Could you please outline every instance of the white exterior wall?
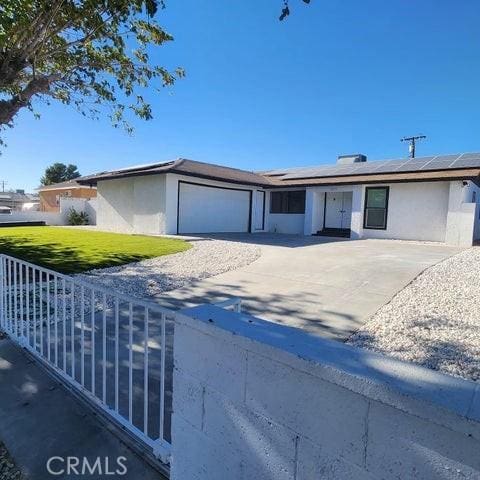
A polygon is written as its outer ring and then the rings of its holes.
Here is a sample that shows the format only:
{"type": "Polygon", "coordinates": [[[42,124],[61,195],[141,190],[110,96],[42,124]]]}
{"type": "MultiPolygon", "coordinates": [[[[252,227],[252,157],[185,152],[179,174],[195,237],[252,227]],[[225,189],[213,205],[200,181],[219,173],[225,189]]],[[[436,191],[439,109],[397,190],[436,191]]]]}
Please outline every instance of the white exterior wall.
{"type": "Polygon", "coordinates": [[[387,229],[364,229],[363,225],[366,185],[361,185],[330,187],[316,187],[307,189],[306,212],[304,226],[304,234],[309,235],[323,229],[324,201],[325,192],[352,191],[351,238],[377,238],[445,242],[453,245],[470,246],[475,238],[480,238],[480,190],[473,182],[451,181],[443,182],[425,182],[382,184],[377,186],[389,186],[387,229]],[[476,197],[476,204],[471,203],[473,192],[477,192],[476,197]]]}
{"type": "Polygon", "coordinates": [[[104,181],[97,182],[97,225],[101,230],[126,233],[160,234],[165,233],[165,175],[151,175],[104,181]]]}
{"type": "Polygon", "coordinates": [[[304,232],[305,214],[275,214],[269,213],[268,217],[269,219],[269,232],[288,234],[301,234],[304,232]]]}
{"type": "MultiPolygon", "coordinates": [[[[259,232],[263,230],[253,230],[256,197],[253,193],[256,190],[263,190],[259,188],[249,185],[235,184],[210,180],[189,176],[188,176],[169,173],[165,175],[166,179],[166,213],[165,234],[177,234],[178,197],[178,185],[179,181],[183,181],[197,184],[229,188],[236,188],[251,191],[252,195],[251,215],[252,223],[252,232],[259,232]]],[[[266,209],[266,214],[265,227],[267,227],[267,213],[268,203],[266,209]]],[[[268,193],[266,196],[266,202],[268,202],[268,193]]]]}
{"type": "MultiPolygon", "coordinates": [[[[365,238],[387,238],[409,240],[432,241],[445,242],[449,197],[449,182],[416,182],[414,183],[398,183],[389,185],[387,229],[383,230],[364,229],[362,220],[360,237],[365,238]]],[[[365,186],[363,194],[365,198],[365,186]]]]}
{"type": "Polygon", "coordinates": [[[470,240],[470,231],[473,229],[472,235],[474,240],[480,239],[480,188],[474,183],[469,180],[466,184],[458,182],[452,182],[451,191],[451,205],[452,213],[449,218],[451,222],[450,225],[451,229],[449,232],[453,239],[467,244],[470,240]],[[454,214],[453,212],[460,210],[460,213],[454,214]],[[463,204],[458,208],[459,201],[463,204]],[[464,232],[458,236],[459,231],[464,232]],[[458,221],[459,226],[455,226],[458,221]],[[473,227],[472,220],[471,216],[473,216],[473,227]]]}
{"type": "Polygon", "coordinates": [[[89,200],[81,198],[65,197],[61,197],[60,200],[59,212],[24,211],[15,211],[10,214],[4,214],[0,215],[0,223],[17,222],[28,222],[32,221],[39,222],[44,222],[48,225],[57,226],[64,225],[68,225],[68,216],[72,207],[78,212],[86,211],[89,216],[89,225],[95,225],[96,219],[96,199],[89,200]]]}
{"type": "Polygon", "coordinates": [[[314,187],[307,188],[306,197],[306,209],[304,227],[304,234],[309,235],[313,234],[323,229],[325,196],[325,192],[352,192],[352,207],[351,228],[352,234],[351,238],[359,238],[360,230],[363,220],[363,191],[361,186],[357,185],[350,186],[314,187]]]}
{"type": "Polygon", "coordinates": [[[305,234],[305,225],[306,219],[312,219],[313,217],[310,212],[311,212],[309,203],[311,199],[308,194],[308,189],[306,193],[306,201],[305,214],[276,214],[270,213],[270,196],[272,191],[288,191],[305,190],[307,189],[299,187],[301,188],[278,189],[272,190],[266,192],[266,230],[273,233],[292,234],[305,234]]]}
{"type": "Polygon", "coordinates": [[[187,318],[180,318],[175,326],[171,480],[242,480],[251,479],[274,480],[361,480],[436,479],[480,479],[480,391],[477,384],[357,348],[311,336],[305,332],[210,306],[202,306],[183,311],[187,318]]]}
{"type": "MultiPolygon", "coordinates": [[[[19,222],[44,222],[48,225],[52,225],[54,226],[67,224],[66,214],[63,212],[45,212],[33,211],[31,212],[15,211],[10,214],[0,214],[0,223],[19,222]]],[[[1,229],[0,232],[1,235],[1,229]]]]}

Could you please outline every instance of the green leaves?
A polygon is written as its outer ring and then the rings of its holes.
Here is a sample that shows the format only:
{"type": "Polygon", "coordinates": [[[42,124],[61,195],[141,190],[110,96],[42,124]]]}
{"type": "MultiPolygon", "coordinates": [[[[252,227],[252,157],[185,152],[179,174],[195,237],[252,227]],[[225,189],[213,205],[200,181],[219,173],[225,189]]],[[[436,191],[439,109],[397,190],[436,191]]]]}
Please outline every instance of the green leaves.
{"type": "Polygon", "coordinates": [[[170,86],[185,75],[182,68],[172,70],[152,62],[148,51],[174,39],[152,17],[165,6],[163,0],[4,0],[0,7],[0,99],[0,125],[9,125],[18,111],[25,107],[30,108],[35,98],[46,100],[53,99],[72,105],[84,115],[96,118],[103,112],[112,119],[114,126],[122,126],[130,132],[129,119],[131,114],[146,120],[153,118],[151,108],[140,94],[140,90],[149,86],[170,86]],[[32,81],[36,88],[32,89],[32,81]]]}
{"type": "Polygon", "coordinates": [[[53,164],[45,170],[45,174],[41,179],[41,185],[49,185],[74,179],[79,177],[80,175],[76,165],[70,164],[66,165],[58,162],[53,164]]]}

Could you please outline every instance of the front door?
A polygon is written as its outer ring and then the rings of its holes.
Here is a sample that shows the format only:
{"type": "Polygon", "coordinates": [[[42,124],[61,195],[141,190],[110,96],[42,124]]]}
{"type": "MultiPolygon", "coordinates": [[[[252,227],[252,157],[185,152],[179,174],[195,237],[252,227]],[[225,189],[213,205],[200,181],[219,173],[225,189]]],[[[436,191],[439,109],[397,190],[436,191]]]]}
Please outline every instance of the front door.
{"type": "Polygon", "coordinates": [[[325,228],[344,229],[350,229],[351,224],[352,202],[352,192],[326,192],[325,197],[325,219],[324,226],[325,228]]]}
{"type": "Polygon", "coordinates": [[[353,192],[343,192],[342,217],[342,229],[350,229],[351,227],[352,204],[352,200],[353,192]]]}
{"type": "Polygon", "coordinates": [[[265,226],[265,192],[257,190],[255,193],[255,202],[254,225],[254,230],[264,230],[265,226]]]}

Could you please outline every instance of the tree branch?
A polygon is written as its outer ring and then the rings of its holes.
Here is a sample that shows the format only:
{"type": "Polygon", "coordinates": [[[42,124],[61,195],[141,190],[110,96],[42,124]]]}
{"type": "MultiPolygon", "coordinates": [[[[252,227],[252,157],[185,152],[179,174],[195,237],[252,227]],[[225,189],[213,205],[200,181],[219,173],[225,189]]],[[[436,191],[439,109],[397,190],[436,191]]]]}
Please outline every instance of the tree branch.
{"type": "Polygon", "coordinates": [[[39,77],[31,80],[21,92],[8,100],[0,100],[0,125],[7,125],[11,123],[13,119],[20,109],[28,106],[33,96],[40,94],[49,93],[51,84],[61,79],[61,75],[55,74],[57,75],[51,75],[39,77]]]}

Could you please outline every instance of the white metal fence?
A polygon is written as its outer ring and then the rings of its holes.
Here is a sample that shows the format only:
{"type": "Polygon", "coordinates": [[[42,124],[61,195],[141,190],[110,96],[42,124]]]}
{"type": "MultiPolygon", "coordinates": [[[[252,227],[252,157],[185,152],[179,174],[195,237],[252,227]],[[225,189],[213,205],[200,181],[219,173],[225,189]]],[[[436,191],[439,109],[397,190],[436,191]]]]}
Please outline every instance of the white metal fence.
{"type": "Polygon", "coordinates": [[[55,371],[63,379],[102,409],[116,422],[140,439],[164,464],[169,461],[172,397],[173,347],[173,325],[176,313],[151,303],[116,293],[111,290],[34,265],[6,255],[0,255],[0,328],[14,340],[55,371]]]}

